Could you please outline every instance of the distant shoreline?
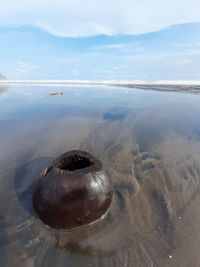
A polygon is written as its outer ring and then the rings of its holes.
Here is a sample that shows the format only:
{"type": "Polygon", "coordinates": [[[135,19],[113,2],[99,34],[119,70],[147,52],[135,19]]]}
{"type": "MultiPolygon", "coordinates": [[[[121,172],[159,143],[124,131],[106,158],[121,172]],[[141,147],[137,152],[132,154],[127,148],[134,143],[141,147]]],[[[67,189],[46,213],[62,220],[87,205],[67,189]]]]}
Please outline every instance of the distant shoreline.
{"type": "Polygon", "coordinates": [[[165,80],[161,81],[155,81],[135,80],[106,80],[100,81],[82,80],[0,80],[0,84],[85,84],[91,84],[97,85],[95,84],[104,85],[123,85],[127,86],[136,85],[183,85],[200,85],[200,81],[169,81],[165,80]]]}
{"type": "Polygon", "coordinates": [[[111,81],[106,80],[102,81],[76,80],[24,80],[1,80],[0,85],[7,85],[11,84],[20,85],[37,85],[60,86],[82,86],[86,87],[93,86],[114,86],[125,89],[125,88],[129,89],[150,90],[164,92],[178,92],[194,94],[200,94],[200,81],[137,81],[119,81],[109,80],[111,81]]]}

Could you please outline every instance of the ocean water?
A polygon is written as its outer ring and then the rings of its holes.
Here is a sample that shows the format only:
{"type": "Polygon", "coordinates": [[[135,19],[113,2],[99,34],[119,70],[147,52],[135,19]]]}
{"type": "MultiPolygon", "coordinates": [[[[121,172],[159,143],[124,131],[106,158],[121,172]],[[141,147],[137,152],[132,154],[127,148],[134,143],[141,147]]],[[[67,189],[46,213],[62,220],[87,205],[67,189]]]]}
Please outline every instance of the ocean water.
{"type": "Polygon", "coordinates": [[[0,266],[43,267],[66,266],[70,267],[123,266],[199,266],[200,258],[200,193],[200,95],[180,92],[170,92],[170,86],[167,92],[129,88],[124,86],[88,85],[37,85],[1,85],[0,91],[0,266]],[[114,193],[110,209],[106,217],[94,225],[71,232],[54,231],[44,226],[35,213],[32,206],[32,184],[40,175],[43,169],[49,165],[57,156],[71,149],[79,149],[87,151],[101,160],[106,171],[112,179],[114,193]],[[56,92],[63,92],[63,95],[48,95],[56,92]]]}

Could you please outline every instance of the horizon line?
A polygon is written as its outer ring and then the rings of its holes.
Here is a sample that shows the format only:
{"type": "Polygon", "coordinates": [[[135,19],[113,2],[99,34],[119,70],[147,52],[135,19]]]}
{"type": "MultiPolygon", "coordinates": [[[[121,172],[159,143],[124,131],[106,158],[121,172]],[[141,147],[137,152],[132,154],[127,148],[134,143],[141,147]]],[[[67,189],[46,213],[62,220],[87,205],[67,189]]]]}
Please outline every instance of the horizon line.
{"type": "Polygon", "coordinates": [[[184,85],[200,85],[200,80],[44,80],[46,79],[40,80],[11,80],[5,79],[7,80],[0,80],[1,85],[2,84],[8,83],[27,84],[29,83],[34,84],[96,84],[115,85],[130,85],[157,84],[166,84],[172,85],[174,84],[179,85],[177,84],[184,85]]]}

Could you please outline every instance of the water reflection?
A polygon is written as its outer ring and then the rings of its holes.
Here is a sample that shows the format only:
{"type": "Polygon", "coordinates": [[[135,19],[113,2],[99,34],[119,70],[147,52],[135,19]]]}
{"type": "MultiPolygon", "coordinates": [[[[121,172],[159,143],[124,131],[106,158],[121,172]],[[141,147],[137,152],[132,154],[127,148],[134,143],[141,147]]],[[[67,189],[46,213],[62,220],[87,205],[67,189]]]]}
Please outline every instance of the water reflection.
{"type": "MultiPolygon", "coordinates": [[[[200,225],[199,204],[200,175],[199,112],[199,96],[191,95],[129,90],[126,96],[122,90],[112,88],[111,92],[106,88],[83,88],[78,88],[74,91],[66,87],[62,97],[46,99],[47,92],[53,89],[39,86],[34,88],[34,94],[40,93],[41,99],[30,99],[30,90],[33,95],[33,88],[27,88],[27,93],[22,96],[18,91],[17,98],[10,97],[10,101],[15,104],[15,109],[5,110],[6,100],[2,103],[0,108],[6,115],[3,119],[0,115],[0,138],[2,146],[2,151],[0,159],[1,170],[0,177],[1,184],[0,193],[0,259],[2,266],[68,266],[72,267],[81,266],[198,266],[200,259],[199,251],[200,243],[199,233],[200,225]],[[59,232],[46,228],[38,218],[32,207],[31,193],[33,184],[43,170],[56,156],[72,149],[78,149],[85,150],[97,157],[103,162],[105,170],[112,178],[114,189],[113,201],[106,217],[97,223],[80,229],[74,232],[59,232]],[[93,94],[95,98],[91,99],[93,94]]],[[[11,93],[19,89],[12,86],[11,93]]]]}
{"type": "Polygon", "coordinates": [[[5,93],[8,89],[8,85],[4,84],[0,84],[0,94],[1,94],[5,93]]]}
{"type": "Polygon", "coordinates": [[[104,113],[103,115],[103,119],[106,120],[116,121],[120,121],[124,120],[127,115],[130,111],[129,109],[122,108],[118,107],[114,107],[116,108],[113,108],[109,111],[104,113]]]}

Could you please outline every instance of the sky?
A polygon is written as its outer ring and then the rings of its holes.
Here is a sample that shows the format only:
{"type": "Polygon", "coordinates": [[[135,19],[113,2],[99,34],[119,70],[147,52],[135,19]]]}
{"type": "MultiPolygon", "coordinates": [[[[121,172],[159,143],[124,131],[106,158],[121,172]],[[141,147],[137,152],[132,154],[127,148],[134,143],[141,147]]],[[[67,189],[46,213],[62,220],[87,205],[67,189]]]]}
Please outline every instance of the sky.
{"type": "Polygon", "coordinates": [[[200,80],[200,0],[115,0],[72,0],[39,0],[8,0],[0,2],[0,72],[9,79],[30,79],[97,80],[200,80]]]}

